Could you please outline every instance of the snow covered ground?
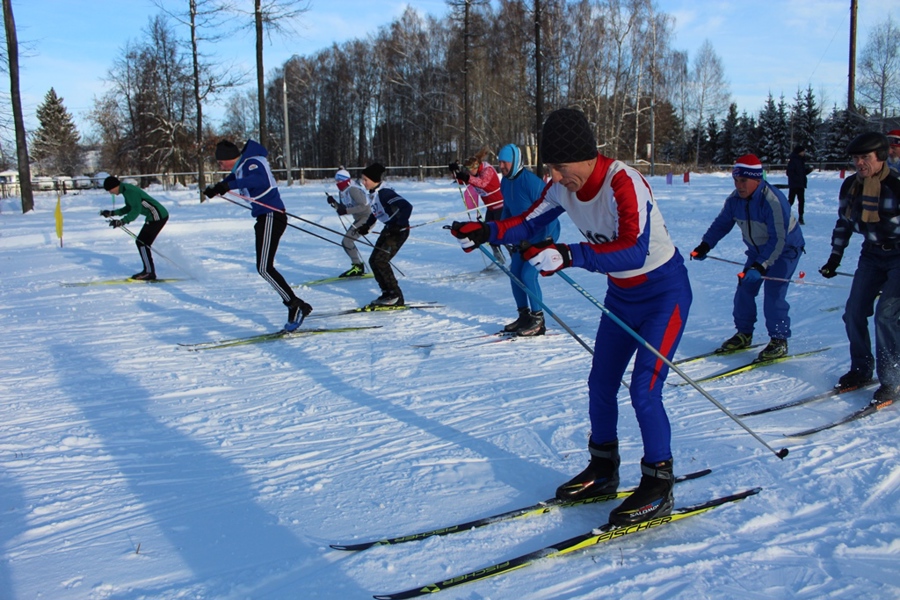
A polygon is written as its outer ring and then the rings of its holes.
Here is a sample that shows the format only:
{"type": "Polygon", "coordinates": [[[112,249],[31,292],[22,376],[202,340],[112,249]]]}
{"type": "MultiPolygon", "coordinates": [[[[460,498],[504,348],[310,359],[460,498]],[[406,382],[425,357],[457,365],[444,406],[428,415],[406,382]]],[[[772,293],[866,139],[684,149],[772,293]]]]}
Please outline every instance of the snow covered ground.
{"type": "MultiPolygon", "coordinates": [[[[127,233],[107,228],[98,211],[111,205],[110,196],[100,190],[64,197],[64,248],[54,233],[55,196],[40,195],[34,212],[22,216],[16,200],[3,200],[0,221],[0,599],[361,599],[451,577],[567,538],[606,522],[610,504],[577,508],[418,542],[354,553],[331,550],[327,544],[399,535],[495,513],[551,497],[556,487],[587,463],[587,351],[552,321],[545,338],[492,343],[467,337],[495,332],[515,316],[508,280],[477,253],[465,255],[439,222],[417,228],[395,261],[407,301],[436,301],[436,309],[312,319],[307,326],[377,325],[381,328],[192,353],[178,345],[271,332],[283,324],[287,311],[254,269],[252,222],[246,209],[218,200],[200,205],[191,191],[153,190],[172,215],[156,244],[159,276],[184,279],[175,283],[68,287],[60,284],[125,277],[141,269],[137,251],[127,233]]],[[[713,468],[713,474],[675,488],[679,506],[760,485],[762,494],[654,532],[533,565],[524,570],[441,592],[449,599],[900,598],[900,470],[897,445],[900,411],[892,407],[860,421],[799,440],[782,434],[825,423],[869,402],[869,391],[744,420],[773,447],[791,449],[782,462],[692,388],[669,386],[666,393],[677,473],[713,468]]],[[[799,265],[812,285],[795,285],[791,292],[794,352],[827,347],[825,352],[703,385],[715,398],[737,413],[826,390],[850,363],[841,316],[850,278],[822,279],[816,270],[827,259],[840,179],[836,173],[815,173],[807,195],[806,254],[799,265]]],[[[730,305],[738,267],[709,260],[689,263],[695,300],[678,356],[707,352],[733,333],[730,305]]],[[[690,186],[651,179],[672,235],[684,255],[696,245],[732,187],[729,175],[693,175],[690,186]]],[[[335,275],[350,266],[341,248],[289,228],[276,264],[292,284],[335,275]]],[[[414,225],[460,211],[459,191],[449,181],[389,181],[414,204],[414,225]]],[[[559,277],[544,279],[545,303],[590,344],[601,312],[559,277]]],[[[359,306],[378,296],[372,279],[298,288],[319,314],[359,306]]],[[[331,228],[342,228],[323,195],[331,181],[282,190],[289,211],[331,228]]],[[[623,388],[620,426],[624,488],[638,483],[641,449],[636,423],[623,388]]],[[[602,301],[606,277],[574,269],[566,272],[602,301]]],[[[745,360],[734,356],[684,366],[697,377],[745,360]]],[[[741,261],[743,246],[735,230],[713,254],[741,261]]],[[[856,235],[841,270],[853,272],[861,238],[856,235]]],[[[563,218],[563,242],[580,239],[571,222],[563,218]]]]}

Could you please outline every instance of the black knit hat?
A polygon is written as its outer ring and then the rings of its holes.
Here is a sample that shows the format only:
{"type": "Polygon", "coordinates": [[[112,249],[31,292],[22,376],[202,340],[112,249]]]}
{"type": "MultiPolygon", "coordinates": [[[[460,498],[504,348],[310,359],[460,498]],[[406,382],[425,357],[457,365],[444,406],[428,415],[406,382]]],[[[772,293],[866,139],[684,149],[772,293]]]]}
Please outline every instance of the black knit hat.
{"type": "Polygon", "coordinates": [[[120,185],[119,179],[114,176],[109,176],[105,178],[103,183],[103,187],[105,191],[110,191],[120,185]]]}
{"type": "Polygon", "coordinates": [[[365,176],[372,181],[377,183],[381,181],[384,173],[386,169],[382,164],[375,162],[363,169],[361,174],[365,176]]]}
{"type": "Polygon", "coordinates": [[[563,108],[550,113],[543,125],[540,148],[541,160],[547,164],[559,164],[586,161],[597,157],[598,153],[596,140],[591,127],[583,113],[577,109],[563,108]]]}
{"type": "Polygon", "coordinates": [[[217,143],[215,151],[215,156],[216,160],[228,160],[240,158],[241,153],[237,146],[232,142],[227,140],[223,140],[217,143]]]}

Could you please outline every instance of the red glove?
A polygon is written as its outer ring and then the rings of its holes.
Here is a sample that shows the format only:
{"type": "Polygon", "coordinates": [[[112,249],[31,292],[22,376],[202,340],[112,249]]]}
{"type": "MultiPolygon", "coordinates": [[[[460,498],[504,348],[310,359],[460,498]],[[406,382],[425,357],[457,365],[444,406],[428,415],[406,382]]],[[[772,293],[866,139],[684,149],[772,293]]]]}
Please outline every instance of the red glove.
{"type": "Polygon", "coordinates": [[[479,246],[489,241],[490,237],[490,229],[487,224],[476,221],[469,221],[465,222],[454,222],[450,228],[452,235],[458,239],[461,246],[466,253],[470,252],[479,246]]]}
{"type": "Polygon", "coordinates": [[[528,260],[530,264],[540,271],[543,276],[548,276],[564,268],[571,266],[572,262],[571,253],[567,244],[556,244],[551,241],[545,241],[528,247],[523,251],[522,255],[524,259],[528,260]]]}

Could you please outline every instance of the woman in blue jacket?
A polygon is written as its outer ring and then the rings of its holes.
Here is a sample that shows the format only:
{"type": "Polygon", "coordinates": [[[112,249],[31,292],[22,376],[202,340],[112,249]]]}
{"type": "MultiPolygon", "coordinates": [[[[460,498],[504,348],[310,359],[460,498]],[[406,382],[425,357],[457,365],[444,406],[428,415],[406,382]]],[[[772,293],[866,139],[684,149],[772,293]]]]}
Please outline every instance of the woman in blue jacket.
{"type": "MultiPolygon", "coordinates": [[[[520,149],[515,144],[507,144],[498,153],[499,168],[503,176],[499,186],[504,200],[501,219],[505,219],[523,214],[536,202],[540,199],[543,191],[548,184],[532,172],[524,168],[520,149]]],[[[542,307],[539,302],[542,298],[537,269],[522,257],[520,246],[509,246],[511,259],[510,270],[532,293],[533,297],[511,281],[512,292],[519,316],[517,320],[505,326],[504,331],[521,336],[534,336],[543,335],[546,331],[545,321],[542,307]]],[[[551,223],[536,229],[534,235],[528,240],[528,244],[536,244],[547,240],[558,241],[560,230],[559,221],[555,218],[551,223]]]]}

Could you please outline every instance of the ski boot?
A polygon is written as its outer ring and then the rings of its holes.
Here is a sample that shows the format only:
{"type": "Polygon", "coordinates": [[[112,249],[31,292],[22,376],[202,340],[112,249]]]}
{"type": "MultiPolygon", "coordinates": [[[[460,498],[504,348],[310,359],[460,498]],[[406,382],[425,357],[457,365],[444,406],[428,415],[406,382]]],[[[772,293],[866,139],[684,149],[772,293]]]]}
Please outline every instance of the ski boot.
{"type": "Polygon", "coordinates": [[[503,328],[503,332],[508,333],[515,333],[521,328],[529,323],[531,319],[531,313],[528,307],[523,308],[519,308],[518,311],[519,316],[516,320],[508,324],[503,328]]]}
{"type": "Polygon", "coordinates": [[[556,498],[569,501],[616,493],[619,483],[619,476],[618,472],[620,461],[618,450],[618,440],[599,444],[589,441],[589,450],[591,457],[589,465],[579,474],[556,489],[556,498]]]}
{"type": "Polygon", "coordinates": [[[673,469],[673,461],[669,460],[651,464],[647,463],[641,460],[642,479],[639,486],[622,504],[611,512],[609,519],[610,523],[617,526],[625,526],[646,521],[671,514],[674,505],[673,488],[674,484],[673,469]]]}

